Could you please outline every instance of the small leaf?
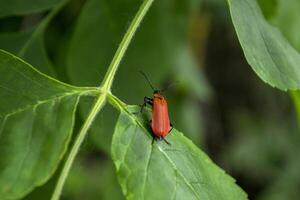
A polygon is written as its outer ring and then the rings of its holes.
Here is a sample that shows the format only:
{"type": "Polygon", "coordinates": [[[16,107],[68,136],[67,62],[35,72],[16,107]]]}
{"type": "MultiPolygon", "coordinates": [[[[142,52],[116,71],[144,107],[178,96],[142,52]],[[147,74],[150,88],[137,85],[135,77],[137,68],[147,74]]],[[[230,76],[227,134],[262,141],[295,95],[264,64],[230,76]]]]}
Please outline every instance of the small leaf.
{"type": "Polygon", "coordinates": [[[155,141],[152,145],[152,137],[150,132],[142,121],[137,119],[124,110],[120,115],[113,138],[112,145],[112,155],[117,171],[120,184],[127,199],[162,199],[166,200],[171,199],[199,199],[203,200],[208,199],[236,200],[247,199],[246,194],[235,183],[234,179],[229,176],[209,159],[206,155],[181,133],[175,129],[165,138],[172,144],[168,145],[162,141],[155,141]]]}
{"type": "Polygon", "coordinates": [[[277,28],[269,24],[264,17],[256,1],[257,0],[228,0],[231,16],[239,39],[247,60],[253,69],[262,80],[269,84],[282,90],[295,89],[300,89],[300,55],[290,44],[277,28]]]}
{"type": "Polygon", "coordinates": [[[1,200],[6,199],[17,199],[25,195],[35,187],[44,183],[54,172],[65,151],[70,139],[74,123],[74,115],[80,96],[89,91],[87,88],[79,88],[64,84],[42,74],[18,58],[1,50],[0,53],[0,150],[1,154],[0,161],[0,194],[1,200]]]}

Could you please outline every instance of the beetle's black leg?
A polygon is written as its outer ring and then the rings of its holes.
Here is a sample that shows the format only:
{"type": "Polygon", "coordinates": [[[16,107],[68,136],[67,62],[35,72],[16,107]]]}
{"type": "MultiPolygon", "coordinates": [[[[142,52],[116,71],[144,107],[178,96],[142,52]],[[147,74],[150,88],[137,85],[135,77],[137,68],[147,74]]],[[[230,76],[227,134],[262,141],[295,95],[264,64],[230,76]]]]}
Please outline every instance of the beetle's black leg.
{"type": "Polygon", "coordinates": [[[144,97],[144,102],[142,106],[141,107],[140,113],[142,113],[145,106],[146,108],[147,104],[151,105],[152,107],[153,103],[153,99],[148,97],[144,97]]]}
{"type": "Polygon", "coordinates": [[[161,141],[162,140],[169,145],[171,145],[164,137],[160,136],[158,139],[161,141]]]}
{"type": "Polygon", "coordinates": [[[155,139],[156,140],[162,141],[163,140],[166,144],[171,145],[171,143],[166,140],[166,139],[161,136],[157,137],[155,136],[153,136],[152,144],[153,144],[155,139]]]}
{"type": "Polygon", "coordinates": [[[156,139],[153,135],[152,142],[152,146],[154,142],[155,138],[156,139]]]}
{"type": "Polygon", "coordinates": [[[164,138],[161,139],[165,141],[163,142],[165,142],[169,145],[171,145],[170,142],[169,142],[164,138]]]}
{"type": "Polygon", "coordinates": [[[148,106],[146,105],[148,104],[152,106],[153,104],[153,99],[148,97],[144,97],[144,103],[141,105],[140,106],[141,108],[139,112],[135,112],[132,114],[139,114],[143,112],[144,107],[148,106]]]}
{"type": "Polygon", "coordinates": [[[170,124],[171,128],[168,133],[170,133],[173,129],[174,128],[171,122],[170,124]]]}

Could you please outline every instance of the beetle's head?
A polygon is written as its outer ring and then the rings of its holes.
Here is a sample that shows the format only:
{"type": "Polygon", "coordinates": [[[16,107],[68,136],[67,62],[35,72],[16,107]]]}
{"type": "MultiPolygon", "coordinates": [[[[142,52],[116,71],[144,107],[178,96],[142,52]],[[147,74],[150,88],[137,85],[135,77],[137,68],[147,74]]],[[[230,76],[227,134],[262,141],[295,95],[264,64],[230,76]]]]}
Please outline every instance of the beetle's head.
{"type": "Polygon", "coordinates": [[[158,92],[153,94],[153,98],[165,99],[164,98],[164,97],[158,90],[158,92]]]}
{"type": "Polygon", "coordinates": [[[144,72],[140,71],[140,72],[144,77],[153,91],[153,94],[161,94],[165,91],[169,89],[175,85],[174,83],[170,84],[166,87],[160,90],[157,90],[153,85],[147,76],[144,72]]]}

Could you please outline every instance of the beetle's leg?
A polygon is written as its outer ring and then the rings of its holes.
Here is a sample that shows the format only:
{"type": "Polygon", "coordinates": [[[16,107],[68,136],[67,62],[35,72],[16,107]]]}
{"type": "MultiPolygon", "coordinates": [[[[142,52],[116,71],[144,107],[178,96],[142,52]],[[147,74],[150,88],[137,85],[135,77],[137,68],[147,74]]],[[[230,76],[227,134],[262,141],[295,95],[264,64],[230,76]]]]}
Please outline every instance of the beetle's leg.
{"type": "Polygon", "coordinates": [[[151,105],[152,107],[153,103],[153,99],[148,97],[144,97],[144,102],[141,107],[140,113],[142,113],[145,106],[146,108],[147,104],[151,105]]]}
{"type": "Polygon", "coordinates": [[[152,140],[152,146],[154,142],[155,138],[156,139],[153,135],[152,140]]]}
{"type": "Polygon", "coordinates": [[[169,142],[164,138],[161,139],[165,141],[164,142],[168,144],[169,145],[171,145],[170,142],[169,142]]]}
{"type": "Polygon", "coordinates": [[[171,122],[170,124],[171,128],[168,133],[170,133],[173,129],[174,128],[171,122]]]}
{"type": "Polygon", "coordinates": [[[152,144],[153,144],[155,139],[156,140],[162,141],[163,140],[166,144],[171,145],[171,143],[166,140],[166,139],[161,136],[157,137],[155,136],[153,136],[152,144]]]}
{"type": "Polygon", "coordinates": [[[148,106],[146,105],[148,104],[152,106],[153,104],[153,99],[148,97],[144,97],[144,103],[141,105],[140,106],[141,108],[139,112],[135,112],[132,114],[139,114],[143,112],[144,107],[148,106]]]}
{"type": "Polygon", "coordinates": [[[144,105],[148,104],[152,106],[153,104],[153,99],[148,97],[144,97],[144,105]]]}
{"type": "Polygon", "coordinates": [[[162,140],[169,145],[171,145],[164,137],[160,136],[158,139],[161,141],[162,140]]]}

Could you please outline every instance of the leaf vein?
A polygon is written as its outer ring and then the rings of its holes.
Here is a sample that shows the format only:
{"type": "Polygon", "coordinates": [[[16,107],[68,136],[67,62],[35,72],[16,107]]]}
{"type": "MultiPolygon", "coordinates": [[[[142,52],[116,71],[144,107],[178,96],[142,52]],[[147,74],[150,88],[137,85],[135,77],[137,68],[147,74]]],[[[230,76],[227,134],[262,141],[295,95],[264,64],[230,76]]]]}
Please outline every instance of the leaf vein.
{"type": "Polygon", "coordinates": [[[30,133],[28,137],[27,146],[26,144],[27,148],[23,158],[19,164],[19,168],[18,168],[16,173],[15,174],[15,179],[12,184],[11,187],[11,188],[15,188],[14,187],[16,184],[20,176],[21,172],[21,170],[24,168],[22,167],[25,161],[29,154],[30,150],[30,145],[32,141],[32,135],[35,122],[36,108],[38,107],[34,107],[32,111],[33,116],[32,117],[32,121],[29,132],[30,133]]]}
{"type": "Polygon", "coordinates": [[[50,99],[42,100],[37,100],[37,103],[33,104],[31,104],[24,106],[21,108],[15,109],[14,111],[6,113],[4,113],[4,116],[8,116],[8,117],[12,115],[14,115],[27,110],[27,109],[31,109],[35,107],[36,106],[37,106],[53,101],[64,98],[64,97],[76,95],[76,94],[80,95],[84,92],[80,91],[81,92],[76,91],[78,92],[69,93],[65,93],[64,95],[59,96],[55,96],[48,98],[50,99]]]}
{"type": "Polygon", "coordinates": [[[149,157],[148,155],[148,159],[145,170],[145,176],[143,186],[143,191],[142,189],[143,193],[142,193],[143,195],[143,199],[145,199],[145,187],[147,182],[148,176],[148,172],[152,156],[153,150],[153,145],[151,142],[151,147],[149,157]]]}
{"type": "Polygon", "coordinates": [[[187,179],[180,171],[177,167],[176,165],[166,153],[167,152],[163,151],[159,146],[158,150],[159,148],[159,151],[163,153],[163,154],[171,164],[173,167],[181,177],[185,183],[193,192],[197,198],[197,199],[201,199],[200,198],[194,188],[189,182],[187,179]]]}

